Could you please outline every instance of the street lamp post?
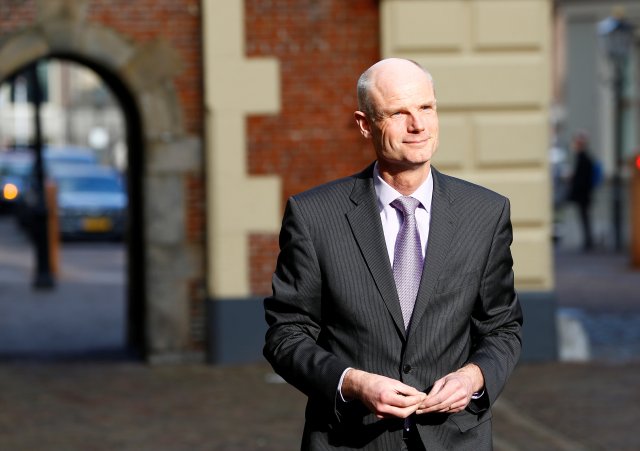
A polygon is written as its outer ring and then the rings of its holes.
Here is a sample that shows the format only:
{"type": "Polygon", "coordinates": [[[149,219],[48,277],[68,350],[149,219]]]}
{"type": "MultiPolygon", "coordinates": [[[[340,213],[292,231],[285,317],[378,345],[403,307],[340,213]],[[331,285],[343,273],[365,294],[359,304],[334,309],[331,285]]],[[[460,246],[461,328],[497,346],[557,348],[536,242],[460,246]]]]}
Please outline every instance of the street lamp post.
{"type": "Polygon", "coordinates": [[[33,98],[33,114],[34,122],[33,143],[35,158],[34,170],[35,174],[35,182],[36,205],[34,206],[32,222],[34,242],[36,250],[36,269],[33,286],[39,289],[46,289],[51,288],[55,285],[51,270],[48,232],[47,209],[44,190],[45,190],[41,115],[42,93],[37,73],[37,62],[30,65],[27,69],[27,74],[33,98]]]}
{"type": "Polygon", "coordinates": [[[602,40],[603,46],[613,70],[614,112],[613,116],[614,132],[614,170],[612,180],[612,222],[614,234],[615,251],[622,251],[622,182],[623,156],[622,140],[623,128],[622,122],[623,100],[623,90],[625,83],[625,71],[632,44],[634,30],[632,24],[622,18],[622,14],[616,14],[599,22],[598,27],[598,32],[602,40]]]}

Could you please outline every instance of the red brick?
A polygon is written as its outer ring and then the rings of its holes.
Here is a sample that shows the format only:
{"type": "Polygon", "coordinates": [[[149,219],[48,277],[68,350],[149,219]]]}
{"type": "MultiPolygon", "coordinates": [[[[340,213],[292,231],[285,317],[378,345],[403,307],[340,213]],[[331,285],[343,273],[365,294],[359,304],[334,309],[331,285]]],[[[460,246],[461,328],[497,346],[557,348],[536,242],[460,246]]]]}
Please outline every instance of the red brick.
{"type": "MultiPolygon", "coordinates": [[[[332,179],[354,173],[374,159],[372,152],[357,130],[353,114],[357,106],[355,85],[359,74],[379,58],[379,8],[377,0],[330,0],[319,2],[312,0],[245,0],[245,20],[247,56],[277,57],[281,66],[282,108],[280,114],[273,116],[251,117],[248,121],[248,164],[251,174],[278,174],[283,182],[282,203],[293,194],[332,179]]],[[[251,240],[251,291],[257,295],[270,292],[270,281],[278,251],[276,236],[252,235],[251,240]]]]}

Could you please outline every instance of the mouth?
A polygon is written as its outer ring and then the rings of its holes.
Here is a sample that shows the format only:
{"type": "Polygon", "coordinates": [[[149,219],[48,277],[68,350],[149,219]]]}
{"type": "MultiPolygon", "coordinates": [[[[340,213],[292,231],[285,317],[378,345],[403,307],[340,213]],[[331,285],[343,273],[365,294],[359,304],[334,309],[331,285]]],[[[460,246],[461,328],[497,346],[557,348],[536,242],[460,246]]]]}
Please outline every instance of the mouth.
{"type": "Polygon", "coordinates": [[[412,140],[408,140],[402,141],[405,143],[403,144],[412,145],[420,145],[424,144],[428,142],[429,138],[423,138],[425,139],[420,139],[416,140],[416,139],[412,140]]]}

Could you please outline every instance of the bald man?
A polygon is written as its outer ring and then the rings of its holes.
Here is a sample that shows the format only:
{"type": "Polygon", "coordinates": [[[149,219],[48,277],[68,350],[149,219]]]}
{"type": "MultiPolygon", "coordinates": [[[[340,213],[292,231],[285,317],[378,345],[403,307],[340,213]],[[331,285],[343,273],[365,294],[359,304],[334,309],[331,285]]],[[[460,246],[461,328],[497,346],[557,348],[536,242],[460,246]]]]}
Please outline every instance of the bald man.
{"type": "Polygon", "coordinates": [[[358,109],[354,115],[361,135],[371,141],[377,160],[361,172],[289,198],[280,235],[280,253],[273,279],[273,294],[264,301],[268,329],[264,354],[278,374],[309,397],[301,450],[354,449],[389,450],[491,450],[491,406],[503,388],[520,355],[522,314],[514,286],[510,246],[512,239],[509,200],[487,189],[440,173],[430,164],[439,142],[439,125],[433,79],[428,71],[413,61],[391,58],[376,63],[362,74],[357,83],[358,109]]]}

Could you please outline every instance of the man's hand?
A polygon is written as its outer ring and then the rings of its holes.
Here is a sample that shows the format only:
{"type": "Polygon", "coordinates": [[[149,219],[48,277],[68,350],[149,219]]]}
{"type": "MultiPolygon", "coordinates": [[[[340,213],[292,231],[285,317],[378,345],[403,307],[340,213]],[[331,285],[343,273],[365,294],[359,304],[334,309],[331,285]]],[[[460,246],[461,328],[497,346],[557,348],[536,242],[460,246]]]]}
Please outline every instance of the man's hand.
{"type": "Polygon", "coordinates": [[[395,417],[406,418],[416,411],[426,398],[426,394],[399,381],[383,376],[354,369],[350,369],[345,375],[342,387],[342,394],[345,399],[358,399],[379,418],[395,417]]]}
{"type": "Polygon", "coordinates": [[[418,414],[433,412],[457,413],[465,409],[469,403],[473,394],[481,390],[484,385],[484,379],[481,371],[477,365],[473,364],[468,364],[457,371],[446,375],[435,382],[431,390],[416,412],[418,414]]]}

